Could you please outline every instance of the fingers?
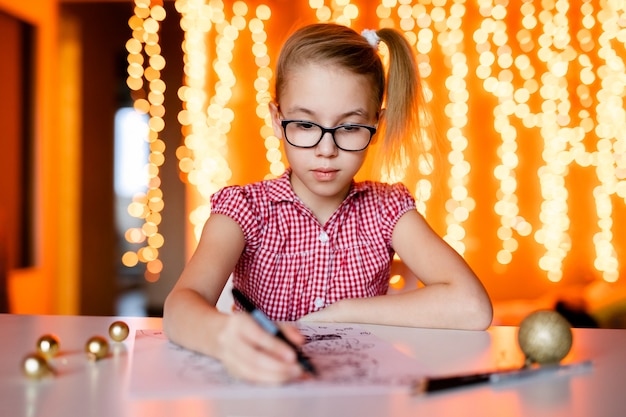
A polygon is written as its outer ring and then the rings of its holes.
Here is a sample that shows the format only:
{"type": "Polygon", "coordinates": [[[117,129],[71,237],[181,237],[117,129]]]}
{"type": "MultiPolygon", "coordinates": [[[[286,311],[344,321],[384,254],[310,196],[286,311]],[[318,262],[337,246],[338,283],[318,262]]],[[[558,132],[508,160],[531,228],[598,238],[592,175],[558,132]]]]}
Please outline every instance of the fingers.
{"type": "Polygon", "coordinates": [[[294,345],[298,346],[302,346],[305,342],[305,338],[302,334],[298,328],[291,324],[287,323],[281,323],[280,326],[282,332],[294,345]]]}
{"type": "MultiPolygon", "coordinates": [[[[223,332],[219,335],[218,340],[221,360],[231,375],[248,381],[271,384],[280,384],[300,377],[303,372],[296,359],[296,355],[292,348],[282,341],[265,331],[247,314],[233,314],[223,332]]],[[[296,344],[300,344],[303,340],[303,336],[292,326],[284,326],[285,335],[296,344]]]]}

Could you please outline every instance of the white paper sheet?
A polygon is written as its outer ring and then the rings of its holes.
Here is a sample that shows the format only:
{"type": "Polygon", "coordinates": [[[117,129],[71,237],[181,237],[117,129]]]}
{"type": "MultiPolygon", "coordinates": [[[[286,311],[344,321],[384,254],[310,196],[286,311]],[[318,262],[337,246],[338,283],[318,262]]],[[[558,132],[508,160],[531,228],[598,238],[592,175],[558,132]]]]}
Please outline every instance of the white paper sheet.
{"type": "Polygon", "coordinates": [[[408,391],[414,381],[423,375],[422,368],[418,362],[397,350],[389,343],[377,337],[361,327],[354,325],[325,324],[321,325],[301,324],[300,329],[307,339],[302,351],[312,360],[318,372],[317,377],[289,383],[278,387],[259,386],[232,379],[217,360],[185,349],[170,342],[160,330],[140,330],[136,332],[131,368],[130,396],[169,397],[195,396],[210,397],[239,397],[284,395],[365,395],[398,391],[408,391]]]}

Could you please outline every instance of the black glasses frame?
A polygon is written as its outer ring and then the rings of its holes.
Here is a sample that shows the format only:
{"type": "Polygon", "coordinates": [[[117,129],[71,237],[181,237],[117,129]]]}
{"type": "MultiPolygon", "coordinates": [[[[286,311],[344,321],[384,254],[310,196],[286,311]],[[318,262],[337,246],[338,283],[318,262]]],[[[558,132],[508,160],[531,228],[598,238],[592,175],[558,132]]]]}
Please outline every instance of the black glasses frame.
{"type": "Polygon", "coordinates": [[[368,147],[374,134],[376,133],[377,127],[368,125],[358,124],[342,124],[331,128],[327,128],[317,123],[305,120],[291,119],[284,120],[281,120],[281,124],[286,141],[291,145],[298,148],[304,148],[306,149],[315,147],[319,144],[326,133],[330,133],[336,147],[341,150],[349,152],[357,152],[362,151],[368,147]],[[290,141],[286,132],[286,126],[291,123],[300,123],[313,125],[321,129],[322,132],[317,142],[312,145],[306,146],[296,145],[290,141]],[[359,149],[346,149],[339,146],[335,138],[335,133],[339,128],[354,127],[365,128],[370,132],[370,136],[365,146],[359,149]]]}

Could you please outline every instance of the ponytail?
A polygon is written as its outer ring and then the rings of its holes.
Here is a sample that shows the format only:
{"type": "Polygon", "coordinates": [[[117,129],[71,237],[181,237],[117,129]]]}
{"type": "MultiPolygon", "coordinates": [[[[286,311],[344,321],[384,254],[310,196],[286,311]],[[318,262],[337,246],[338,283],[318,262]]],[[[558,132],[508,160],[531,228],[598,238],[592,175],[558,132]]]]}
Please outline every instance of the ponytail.
{"type": "Polygon", "coordinates": [[[383,139],[383,165],[388,174],[392,174],[405,171],[410,160],[424,153],[427,149],[423,135],[423,120],[425,101],[418,72],[415,56],[411,46],[403,35],[395,29],[383,28],[376,32],[381,41],[385,44],[389,52],[385,100],[385,116],[382,123],[381,132],[383,139]]]}

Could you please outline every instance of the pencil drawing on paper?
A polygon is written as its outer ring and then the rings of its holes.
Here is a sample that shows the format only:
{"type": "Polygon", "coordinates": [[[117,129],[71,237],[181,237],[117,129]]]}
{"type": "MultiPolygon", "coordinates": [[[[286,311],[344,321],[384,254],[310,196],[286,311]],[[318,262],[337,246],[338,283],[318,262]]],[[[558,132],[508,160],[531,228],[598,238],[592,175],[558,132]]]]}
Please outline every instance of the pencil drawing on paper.
{"type": "MultiPolygon", "coordinates": [[[[402,354],[387,343],[358,326],[326,324],[322,325],[300,324],[299,327],[306,340],[303,351],[313,362],[318,372],[318,377],[289,384],[291,390],[337,388],[374,386],[383,387],[408,387],[415,379],[420,368],[416,361],[402,354]]],[[[169,341],[162,332],[151,330],[139,330],[136,335],[131,390],[135,387],[140,391],[166,391],[170,392],[174,389],[208,387],[214,392],[243,387],[250,389],[250,384],[235,379],[229,376],[219,361],[201,354],[187,350],[169,341]],[[140,369],[145,366],[152,366],[152,377],[142,376],[140,369]],[[159,369],[154,369],[155,364],[159,364],[159,369]],[[157,371],[161,376],[154,376],[157,371]]]]}
{"type": "Polygon", "coordinates": [[[319,373],[321,380],[337,383],[348,383],[368,381],[385,383],[385,381],[378,381],[378,361],[369,352],[376,346],[372,342],[365,341],[361,336],[372,336],[369,332],[358,332],[354,335],[355,328],[351,327],[329,329],[322,326],[314,327],[304,326],[300,328],[307,341],[303,348],[303,352],[313,360],[319,373]]]}

